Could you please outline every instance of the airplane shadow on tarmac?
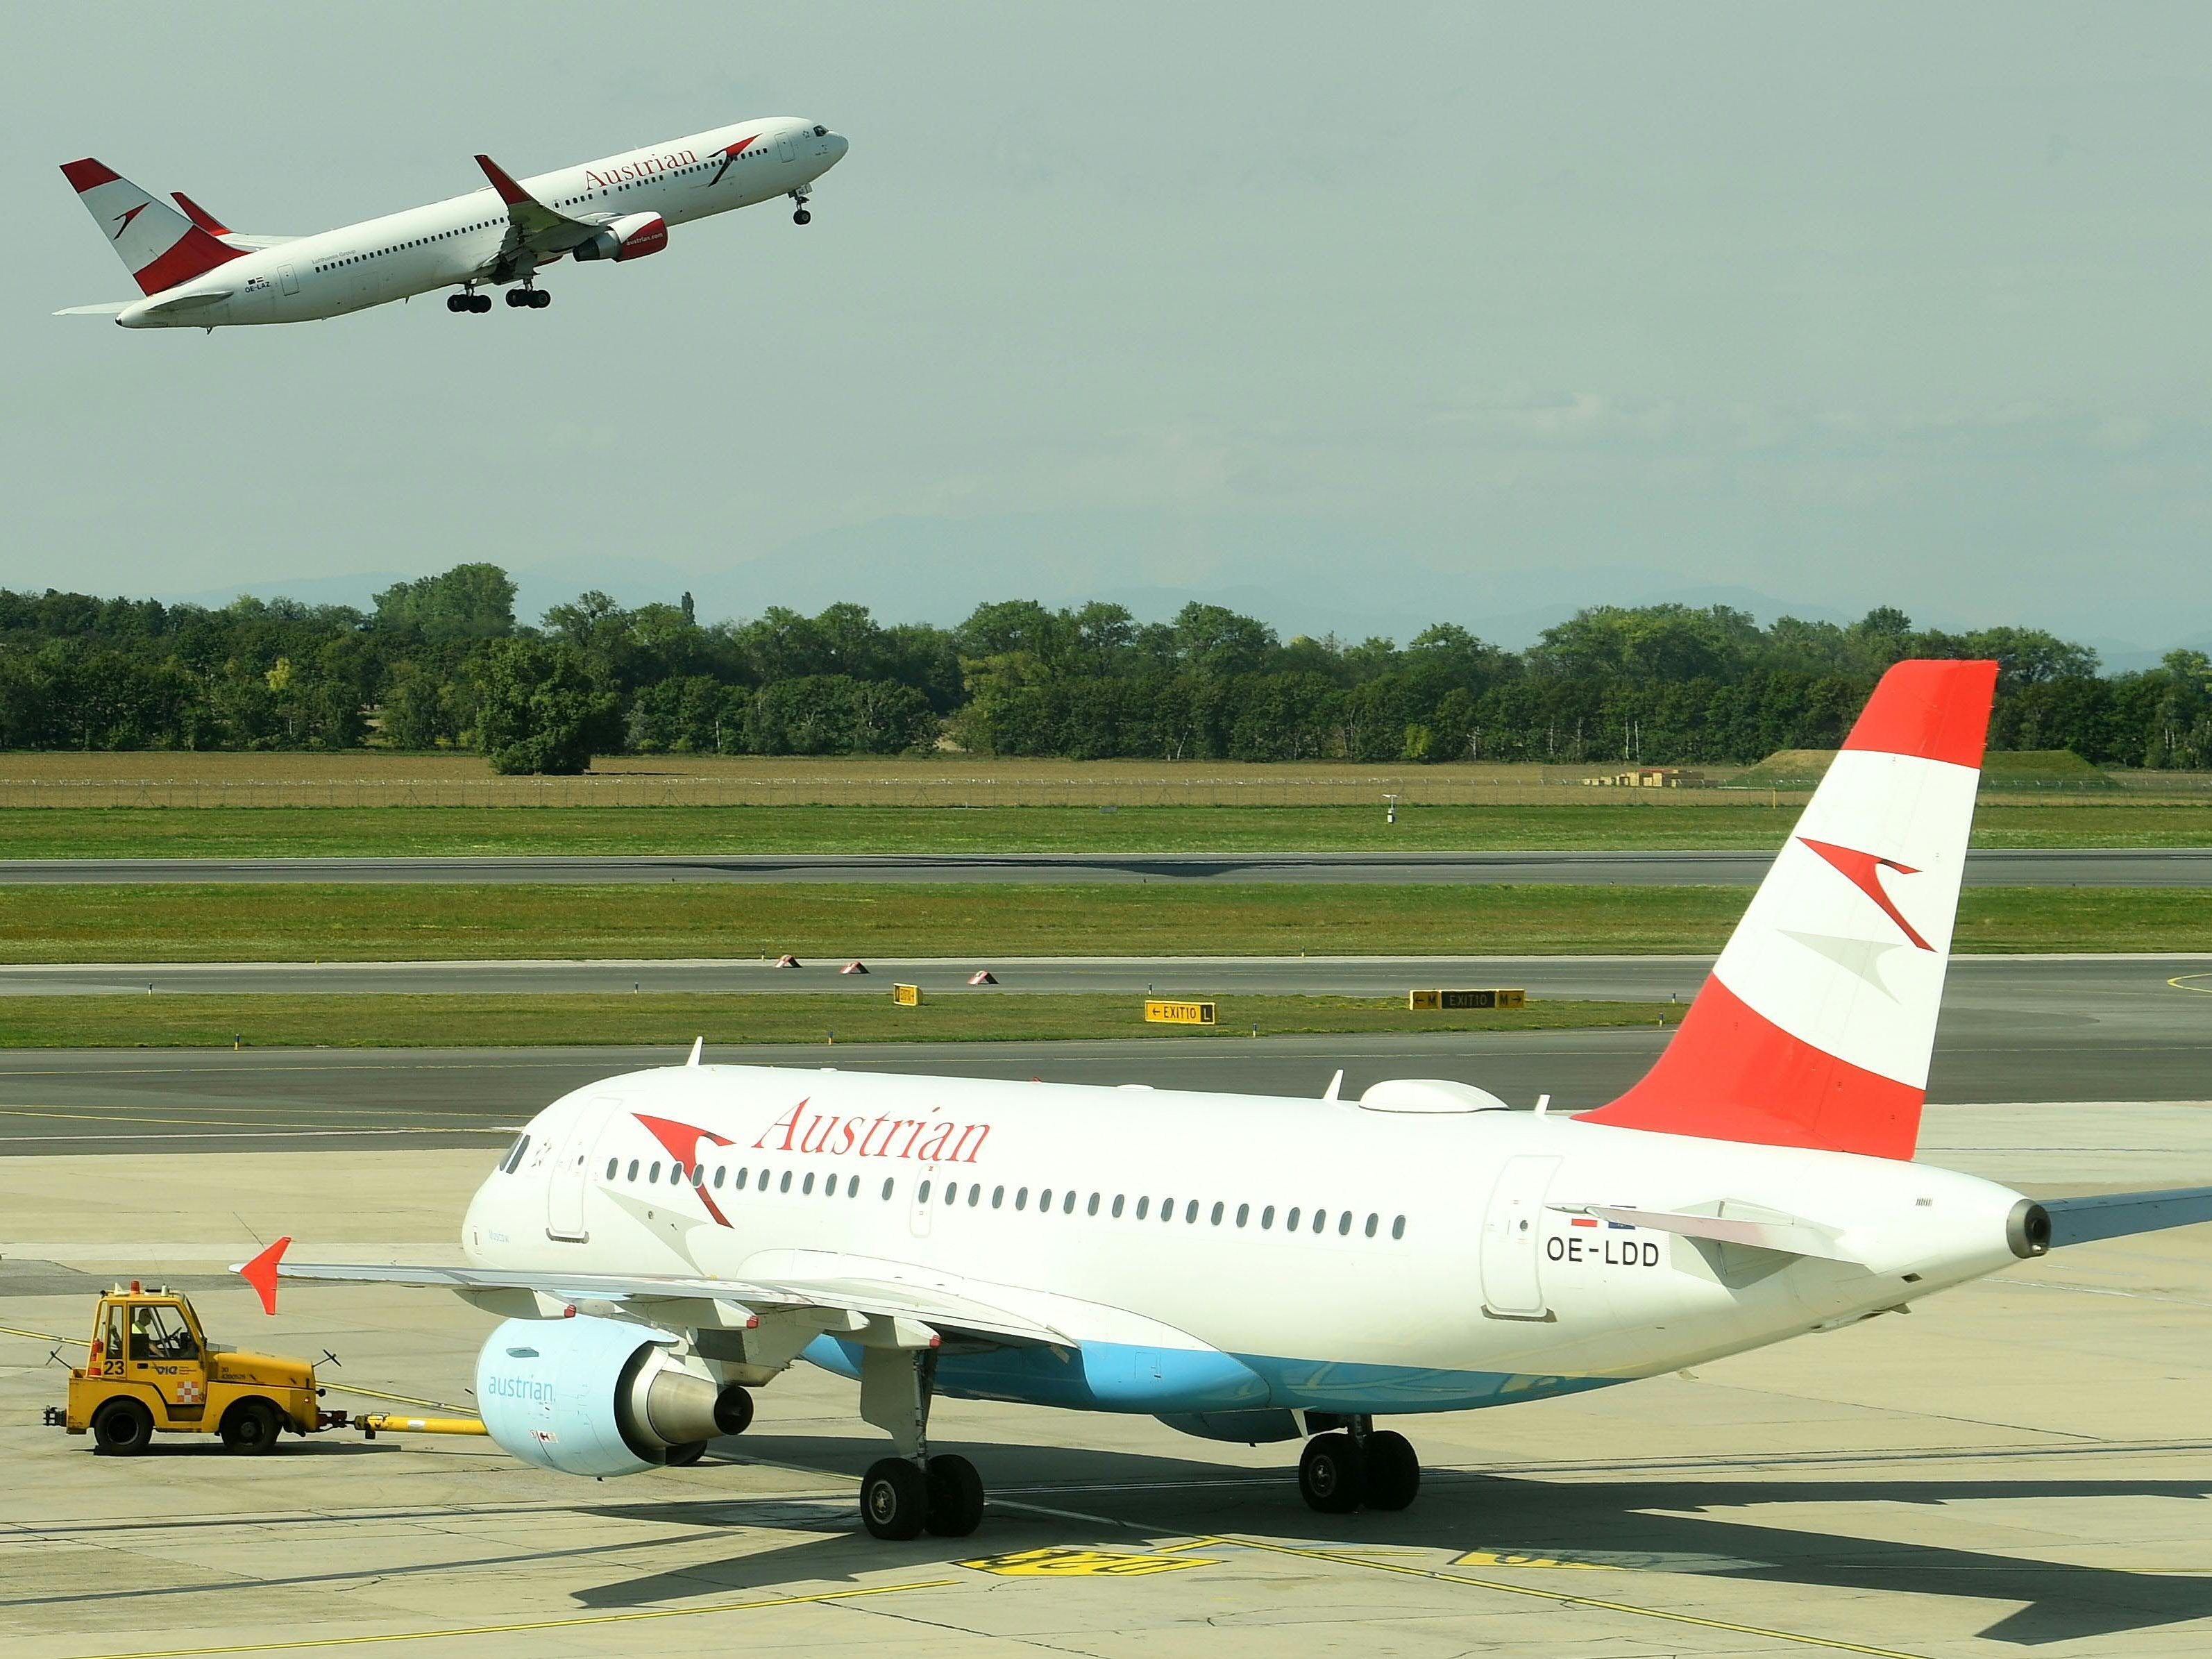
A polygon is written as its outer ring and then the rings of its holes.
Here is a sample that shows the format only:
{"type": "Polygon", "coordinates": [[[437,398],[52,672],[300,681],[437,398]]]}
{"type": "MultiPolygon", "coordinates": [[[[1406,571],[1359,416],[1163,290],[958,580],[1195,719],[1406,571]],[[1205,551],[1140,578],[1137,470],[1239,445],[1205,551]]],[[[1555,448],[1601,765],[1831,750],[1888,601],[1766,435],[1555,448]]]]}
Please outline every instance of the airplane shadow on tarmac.
{"type": "MultiPolygon", "coordinates": [[[[1540,1480],[1429,1470],[1415,1506],[1402,1513],[1321,1516],[1302,1504],[1292,1476],[1170,1457],[945,1441],[939,1447],[969,1455],[996,1485],[982,1528],[971,1539],[886,1543],[861,1534],[855,1509],[834,1536],[574,1592],[579,1603],[595,1607],[643,1606],[728,1588],[767,1588],[801,1577],[836,1577],[1069,1542],[1070,1521],[1006,1506],[1013,1504],[1097,1516],[1130,1528],[1126,1541],[1086,1531],[1082,1542],[1136,1548],[1217,1532],[1305,1548],[1395,1547],[1516,1554],[1778,1584],[1935,1595],[2018,1604],[1980,1635],[2022,1646],[2082,1640],[2212,1616],[2212,1577],[2100,1568],[1754,1522],[1715,1512],[1796,1504],[1908,1504],[2159,1498],[2212,1499],[2212,1480],[1820,1478],[1540,1480]],[[1049,1460],[1050,1482],[1018,1480],[1013,1472],[1049,1460]]],[[[721,1442],[699,1471],[705,1482],[738,1474],[745,1462],[858,1475],[883,1449],[872,1443],[828,1437],[750,1436],[721,1442]]],[[[633,1518],[699,1520],[693,1500],[611,1507],[633,1518]]],[[[1603,1587],[1577,1583],[1594,1595],[1621,1596],[1625,1579],[1603,1587]]],[[[1474,1577],[1512,1569],[1493,1565],[1449,1569],[1474,1577]]],[[[2158,1449],[2212,1453],[2212,1442],[2158,1449]]]]}

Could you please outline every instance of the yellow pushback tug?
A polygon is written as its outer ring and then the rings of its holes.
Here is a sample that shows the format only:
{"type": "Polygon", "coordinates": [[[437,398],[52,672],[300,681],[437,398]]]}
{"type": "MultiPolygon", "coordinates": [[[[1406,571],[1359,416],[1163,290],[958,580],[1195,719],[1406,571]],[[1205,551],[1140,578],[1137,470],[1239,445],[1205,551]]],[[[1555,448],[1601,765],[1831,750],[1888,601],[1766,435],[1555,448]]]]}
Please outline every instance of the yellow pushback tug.
{"type": "Polygon", "coordinates": [[[246,1352],[208,1341],[189,1297],[161,1287],[143,1291],[136,1280],[101,1296],[96,1309],[87,1362],[71,1370],[65,1407],[46,1407],[44,1420],[72,1434],[91,1433],[100,1451],[121,1456],[145,1451],[155,1432],[215,1432],[230,1451],[253,1455],[273,1449],[284,1429],[303,1436],[349,1425],[348,1413],[321,1410],[313,1364],[299,1359],[246,1352]]]}

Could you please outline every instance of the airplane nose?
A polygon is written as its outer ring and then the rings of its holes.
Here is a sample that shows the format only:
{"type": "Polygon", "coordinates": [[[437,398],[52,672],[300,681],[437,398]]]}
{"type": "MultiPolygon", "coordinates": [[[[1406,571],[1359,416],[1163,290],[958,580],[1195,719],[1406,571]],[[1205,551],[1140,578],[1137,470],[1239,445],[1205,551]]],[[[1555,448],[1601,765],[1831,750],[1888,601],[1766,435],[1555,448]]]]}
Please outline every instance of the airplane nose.
{"type": "Polygon", "coordinates": [[[849,143],[846,137],[839,133],[832,131],[825,136],[830,149],[832,165],[843,158],[849,148],[849,143]]]}

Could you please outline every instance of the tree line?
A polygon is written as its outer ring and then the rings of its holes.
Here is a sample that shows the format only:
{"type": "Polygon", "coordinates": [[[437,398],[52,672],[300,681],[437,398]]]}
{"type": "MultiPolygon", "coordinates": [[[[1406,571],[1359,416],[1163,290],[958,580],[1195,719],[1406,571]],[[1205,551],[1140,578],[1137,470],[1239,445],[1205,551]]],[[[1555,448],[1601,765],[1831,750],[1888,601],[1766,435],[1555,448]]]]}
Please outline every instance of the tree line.
{"type": "Polygon", "coordinates": [[[578,772],[597,754],[895,755],[949,747],[1013,757],[1400,763],[1486,760],[1686,763],[1753,761],[1782,748],[1835,748],[1883,668],[1904,657],[1994,657],[2001,665],[1993,747],[2070,750],[2100,765],[2212,769],[2212,661],[2179,651],[2147,672],[2105,675],[2093,650],[2038,629],[1996,627],[1956,634],[1917,628],[1902,611],[1883,607],[1846,626],[1784,617],[1768,627],[1728,606],[1591,607],[1512,652],[1441,623],[1405,641],[1293,637],[1223,607],[1193,602],[1167,623],[1145,623],[1111,603],[1056,609],[1024,599],[984,604],[956,627],[878,623],[864,606],[840,603],[811,617],[775,606],[749,620],[701,623],[690,599],[625,608],[595,591],[519,624],[514,581],[497,566],[474,562],[386,589],[369,609],[242,598],[222,608],[0,589],[0,747],[21,750],[476,750],[506,772],[578,772]]]}

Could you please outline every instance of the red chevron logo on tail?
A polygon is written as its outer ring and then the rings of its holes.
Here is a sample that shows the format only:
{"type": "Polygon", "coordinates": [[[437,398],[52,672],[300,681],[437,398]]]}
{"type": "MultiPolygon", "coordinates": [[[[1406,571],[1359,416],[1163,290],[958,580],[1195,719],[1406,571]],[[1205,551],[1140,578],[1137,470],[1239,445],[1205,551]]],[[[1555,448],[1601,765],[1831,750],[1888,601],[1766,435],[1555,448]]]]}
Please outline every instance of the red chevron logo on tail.
{"type": "Polygon", "coordinates": [[[117,222],[118,227],[111,240],[118,240],[137,215],[143,212],[147,204],[142,201],[118,216],[117,222]]]}
{"type": "Polygon", "coordinates": [[[1801,836],[1796,838],[1835,868],[1877,905],[1895,923],[1916,947],[1932,952],[1933,948],[1905,917],[1881,885],[1878,872],[1884,868],[1909,875],[1920,872],[1895,860],[1801,836]]]}

